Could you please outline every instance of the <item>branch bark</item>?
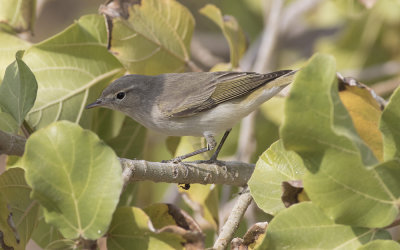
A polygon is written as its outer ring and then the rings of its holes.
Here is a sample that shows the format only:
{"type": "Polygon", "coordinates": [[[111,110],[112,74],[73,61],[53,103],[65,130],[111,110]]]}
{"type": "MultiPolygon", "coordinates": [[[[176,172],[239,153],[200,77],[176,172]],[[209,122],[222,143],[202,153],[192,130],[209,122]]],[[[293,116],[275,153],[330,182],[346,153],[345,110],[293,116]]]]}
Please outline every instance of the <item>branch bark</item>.
{"type": "Polygon", "coordinates": [[[242,191],[242,192],[238,199],[221,231],[217,239],[214,244],[213,249],[225,249],[230,241],[233,239],[233,236],[238,227],[242,217],[250,204],[252,200],[252,197],[247,187],[242,191]]]}
{"type": "Polygon", "coordinates": [[[209,163],[202,161],[171,163],[150,162],[142,160],[132,160],[123,158],[119,158],[123,168],[123,179],[125,184],[129,181],[140,181],[149,180],[155,182],[176,183],[191,184],[195,183],[204,184],[221,184],[239,186],[244,186],[246,185],[254,170],[255,165],[241,162],[227,161],[220,161],[218,163],[209,163]]]}
{"type": "Polygon", "coordinates": [[[10,134],[6,132],[0,130],[0,154],[1,154],[13,155],[22,156],[24,151],[26,140],[25,138],[18,135],[10,134]]]}

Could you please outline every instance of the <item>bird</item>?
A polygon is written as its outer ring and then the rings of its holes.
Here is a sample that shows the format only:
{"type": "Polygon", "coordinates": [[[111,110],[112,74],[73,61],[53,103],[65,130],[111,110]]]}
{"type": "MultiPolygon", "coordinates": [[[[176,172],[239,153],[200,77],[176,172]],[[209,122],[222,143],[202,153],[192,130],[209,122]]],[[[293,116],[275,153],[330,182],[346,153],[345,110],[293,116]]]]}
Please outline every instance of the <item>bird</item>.
{"type": "Polygon", "coordinates": [[[216,161],[220,150],[234,125],[262,104],[278,93],[293,81],[296,70],[282,70],[265,74],[250,72],[236,72],[230,71],[204,72],[168,73],[153,76],[134,74],[128,74],[117,79],[104,89],[100,97],[92,103],[88,104],[85,108],[103,107],[120,111],[133,119],[145,127],[169,136],[194,136],[205,137],[207,146],[184,155],[176,157],[169,161],[178,162],[195,155],[215,149],[217,145],[215,138],[217,134],[225,131],[220,143],[209,161],[216,161]]]}

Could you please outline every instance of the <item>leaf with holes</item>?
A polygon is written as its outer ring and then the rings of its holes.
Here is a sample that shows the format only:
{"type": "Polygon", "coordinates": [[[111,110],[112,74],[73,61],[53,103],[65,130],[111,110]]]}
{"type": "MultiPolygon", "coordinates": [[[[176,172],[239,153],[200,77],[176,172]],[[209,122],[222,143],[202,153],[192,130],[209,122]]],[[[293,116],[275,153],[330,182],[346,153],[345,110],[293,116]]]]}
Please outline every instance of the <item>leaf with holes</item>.
{"type": "Polygon", "coordinates": [[[285,208],[281,198],[283,192],[282,187],[282,182],[290,180],[301,180],[306,170],[301,159],[296,153],[284,149],[282,141],[280,140],[271,145],[271,147],[262,154],[257,162],[255,169],[248,183],[252,195],[256,203],[263,211],[272,215],[276,215],[280,211],[285,208]]]}
{"type": "Polygon", "coordinates": [[[36,226],[39,215],[39,203],[36,201],[31,199],[30,196],[31,188],[25,183],[24,172],[21,168],[11,168],[0,175],[0,230],[3,234],[4,243],[8,246],[12,246],[15,250],[24,249],[30,238],[36,226]]]}
{"type": "Polygon", "coordinates": [[[99,15],[88,15],[80,18],[77,22],[66,29],[62,32],[38,44],[34,45],[27,50],[23,58],[26,63],[35,75],[38,83],[38,89],[37,98],[34,106],[28,115],[27,120],[32,127],[38,129],[58,120],[67,120],[80,123],[87,126],[90,119],[90,115],[83,115],[84,108],[88,101],[91,101],[98,97],[104,88],[112,79],[121,75],[124,71],[122,66],[116,58],[107,51],[106,47],[106,31],[103,17],[99,15]]]}
{"type": "MultiPolygon", "coordinates": [[[[307,194],[313,203],[321,207],[325,213],[339,223],[357,226],[370,227],[383,227],[389,225],[395,219],[399,212],[400,184],[400,171],[399,164],[393,158],[380,163],[376,159],[372,151],[360,137],[355,128],[351,117],[340,99],[336,79],[336,67],[334,59],[329,56],[320,54],[313,57],[305,67],[297,74],[290,93],[285,104],[285,120],[280,132],[286,148],[294,151],[300,155],[309,171],[304,176],[303,183],[307,194]]],[[[398,118],[393,116],[390,124],[399,124],[398,118]]],[[[399,107],[395,104],[392,108],[399,107]]]]}
{"type": "Polygon", "coordinates": [[[61,121],[52,124],[34,133],[29,137],[21,164],[25,168],[27,182],[32,188],[32,197],[39,201],[44,209],[44,215],[47,222],[55,226],[65,238],[72,239],[80,237],[88,239],[97,239],[105,233],[109,225],[113,213],[118,202],[122,186],[121,166],[114,152],[107,146],[91,131],[83,129],[77,125],[66,121],[61,121]]]}
{"type": "Polygon", "coordinates": [[[141,74],[152,75],[170,72],[183,72],[190,59],[190,43],[194,27],[194,19],[190,12],[182,5],[174,0],[143,0],[129,7],[129,19],[118,18],[112,19],[113,27],[111,33],[111,47],[110,49],[127,68],[130,73],[137,73],[141,74]]]}

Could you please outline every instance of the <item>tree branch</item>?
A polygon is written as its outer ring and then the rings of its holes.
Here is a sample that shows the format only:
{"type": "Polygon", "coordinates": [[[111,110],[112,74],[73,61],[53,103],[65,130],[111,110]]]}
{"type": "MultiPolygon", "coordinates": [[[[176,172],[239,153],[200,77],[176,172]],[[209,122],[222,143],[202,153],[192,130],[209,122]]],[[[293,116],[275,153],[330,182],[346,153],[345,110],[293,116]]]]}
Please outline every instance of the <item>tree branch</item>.
{"type": "Polygon", "coordinates": [[[13,155],[22,156],[24,151],[26,140],[25,138],[18,135],[10,134],[6,132],[0,130],[0,154],[1,154],[13,155]]]}
{"type": "Polygon", "coordinates": [[[191,184],[195,183],[204,184],[222,184],[238,186],[242,186],[246,185],[254,170],[255,165],[241,162],[227,161],[219,161],[218,164],[214,163],[207,163],[203,161],[172,163],[149,162],[142,160],[132,160],[123,158],[119,158],[123,168],[123,179],[125,184],[129,181],[140,181],[149,180],[154,182],[177,183],[191,184]]]}
{"type": "Polygon", "coordinates": [[[242,191],[242,192],[238,199],[221,231],[217,239],[214,244],[213,249],[225,249],[229,242],[232,240],[234,232],[236,231],[243,216],[248,207],[252,201],[252,197],[247,187],[242,191]]]}

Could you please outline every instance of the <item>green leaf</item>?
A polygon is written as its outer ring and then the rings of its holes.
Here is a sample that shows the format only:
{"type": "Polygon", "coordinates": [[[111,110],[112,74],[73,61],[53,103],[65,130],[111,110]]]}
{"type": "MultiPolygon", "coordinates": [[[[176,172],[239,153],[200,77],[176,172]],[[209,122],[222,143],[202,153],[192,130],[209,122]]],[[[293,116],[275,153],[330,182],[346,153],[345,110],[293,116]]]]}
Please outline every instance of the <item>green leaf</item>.
{"type": "MultiPolygon", "coordinates": [[[[6,112],[4,112],[0,110],[0,130],[3,130],[4,132],[13,133],[17,133],[18,131],[19,127],[16,121],[13,116],[6,112]]],[[[0,87],[1,89],[1,85],[0,87]]]]}
{"type": "Polygon", "coordinates": [[[400,88],[397,89],[392,95],[389,102],[385,108],[382,114],[380,122],[380,129],[383,133],[384,149],[384,159],[387,160],[394,158],[400,163],[400,109],[399,111],[400,103],[400,88]]]}
{"type": "Polygon", "coordinates": [[[113,138],[106,141],[107,145],[113,148],[116,153],[119,157],[127,158],[131,159],[136,158],[140,158],[142,155],[146,137],[146,128],[141,125],[135,121],[128,117],[126,117],[122,126],[119,135],[113,138]]]}
{"type": "Polygon", "coordinates": [[[7,67],[3,81],[0,87],[0,105],[4,111],[8,112],[14,118],[17,123],[18,127],[21,125],[25,117],[28,112],[32,107],[34,103],[36,98],[37,86],[36,78],[32,72],[29,68],[21,59],[23,52],[19,51],[16,55],[16,60],[12,64],[7,67]]]}
{"type": "Polygon", "coordinates": [[[316,55],[310,61],[297,75],[292,87],[289,97],[286,101],[284,123],[280,131],[286,148],[299,154],[310,172],[305,175],[303,182],[307,194],[312,201],[323,209],[325,213],[339,223],[368,227],[382,227],[391,223],[398,214],[398,206],[400,194],[400,171],[393,161],[377,164],[372,152],[359,137],[354,127],[350,117],[340,100],[335,79],[335,63],[333,58],[325,55],[316,55]]]}
{"type": "Polygon", "coordinates": [[[24,50],[28,48],[30,45],[30,43],[24,40],[12,35],[0,31],[0,42],[1,40],[0,47],[0,82],[5,72],[6,67],[14,61],[16,52],[20,50],[24,50]]]}
{"type": "Polygon", "coordinates": [[[15,32],[21,32],[33,29],[35,19],[36,7],[36,0],[23,0],[19,1],[11,0],[0,0],[0,19],[3,24],[7,24],[12,27],[15,32]]]}
{"type": "Polygon", "coordinates": [[[114,138],[119,135],[122,127],[124,123],[126,116],[122,113],[118,111],[113,110],[104,108],[100,108],[98,109],[94,109],[93,121],[92,122],[91,130],[97,134],[101,139],[105,141],[114,138]]]}
{"type": "Polygon", "coordinates": [[[49,249],[48,246],[54,244],[54,243],[64,239],[59,231],[53,226],[45,222],[45,219],[43,213],[43,209],[40,209],[40,216],[38,220],[38,223],[33,233],[32,238],[35,242],[36,244],[45,249],[49,249]]]}
{"type": "Polygon", "coordinates": [[[269,214],[274,215],[285,208],[285,207],[281,199],[282,193],[282,182],[290,180],[301,180],[306,170],[301,159],[296,153],[290,151],[286,151],[281,140],[280,140],[271,145],[271,147],[263,153],[257,162],[255,169],[248,183],[252,195],[259,208],[260,208],[265,212],[269,214]]]}
{"type": "Polygon", "coordinates": [[[354,249],[375,239],[390,239],[390,235],[387,231],[347,226],[343,225],[337,224],[327,216],[316,206],[310,202],[305,202],[294,205],[278,214],[271,222],[268,226],[266,236],[263,243],[259,249],[349,249],[354,249]]]}
{"type": "Polygon", "coordinates": [[[190,12],[182,5],[174,0],[143,0],[138,4],[134,4],[129,7],[129,18],[126,20],[122,18],[113,19],[113,25],[111,39],[111,50],[126,67],[130,73],[137,73],[141,74],[152,75],[170,72],[183,72],[190,60],[190,43],[194,27],[194,19],[190,12]]]}
{"type": "Polygon", "coordinates": [[[11,246],[15,249],[24,249],[30,238],[37,223],[39,212],[39,202],[30,199],[31,188],[26,184],[23,170],[19,168],[12,168],[1,174],[0,179],[0,231],[3,233],[4,241],[7,246],[11,246]],[[10,220],[14,224],[12,229],[10,225],[10,220]]]}
{"type": "Polygon", "coordinates": [[[47,222],[55,226],[62,233],[65,238],[72,239],[80,237],[91,239],[97,239],[105,233],[111,220],[112,213],[117,205],[122,186],[121,166],[114,152],[107,146],[92,132],[81,128],[77,125],[66,121],[60,121],[52,124],[32,134],[27,141],[25,153],[22,159],[22,164],[26,170],[26,180],[32,188],[32,197],[38,200],[44,209],[44,215],[47,222]]]}
{"type": "Polygon", "coordinates": [[[374,250],[378,249],[391,250],[399,250],[400,248],[400,244],[395,241],[391,240],[374,240],[358,248],[358,250],[374,250]]]}
{"type": "MultiPolygon", "coordinates": [[[[284,124],[281,129],[281,133],[283,137],[284,144],[287,149],[296,151],[304,158],[312,157],[308,160],[316,163],[322,159],[316,156],[322,156],[326,150],[332,149],[336,149],[348,154],[357,156],[361,153],[363,163],[367,165],[372,165],[378,163],[372,152],[359,137],[353,125],[351,118],[341,102],[338,95],[338,89],[336,79],[336,70],[335,61],[333,57],[321,54],[317,54],[309,61],[308,65],[300,70],[296,75],[290,94],[285,103],[285,115],[284,124]]],[[[313,172],[318,169],[312,169],[313,172]]]]}
{"type": "Polygon", "coordinates": [[[245,52],[247,46],[246,42],[246,38],[242,29],[236,19],[232,16],[227,15],[223,16],[220,10],[214,4],[208,4],[198,11],[210,19],[220,27],[225,37],[228,42],[230,50],[230,58],[231,64],[234,68],[239,66],[239,61],[245,52]]]}
{"type": "Polygon", "coordinates": [[[104,87],[114,78],[120,76],[124,71],[122,66],[116,58],[107,51],[106,47],[106,30],[103,17],[99,15],[88,15],[80,18],[77,22],[66,29],[62,32],[40,43],[33,46],[27,50],[24,56],[24,61],[28,64],[35,75],[38,82],[38,89],[37,98],[34,106],[28,115],[27,119],[30,125],[35,129],[41,128],[57,120],[67,120],[75,122],[79,122],[88,128],[92,111],[87,112],[88,116],[83,114],[85,105],[99,96],[104,87]]]}
{"type": "Polygon", "coordinates": [[[116,249],[132,249],[132,245],[137,249],[183,249],[182,243],[185,241],[180,236],[170,233],[157,233],[154,228],[147,214],[138,208],[132,207],[120,207],[115,211],[108,235],[107,242],[107,248],[111,250],[116,249]]]}

